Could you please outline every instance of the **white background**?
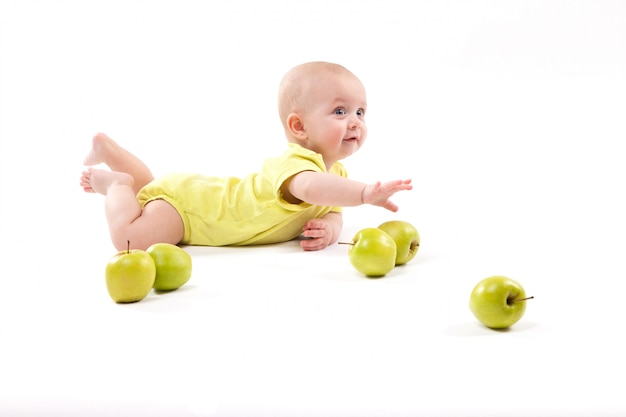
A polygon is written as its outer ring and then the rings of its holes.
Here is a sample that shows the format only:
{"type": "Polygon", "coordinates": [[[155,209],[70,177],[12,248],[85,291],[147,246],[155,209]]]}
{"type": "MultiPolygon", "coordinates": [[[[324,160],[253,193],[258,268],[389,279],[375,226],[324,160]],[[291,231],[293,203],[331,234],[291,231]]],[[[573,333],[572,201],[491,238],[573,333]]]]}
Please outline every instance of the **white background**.
{"type": "Polygon", "coordinates": [[[0,280],[0,416],[621,416],[626,414],[624,340],[625,249],[624,142],[626,134],[626,3],[619,1],[200,1],[0,1],[0,234],[2,241],[0,280]],[[363,80],[368,92],[368,142],[345,162],[351,177],[367,182],[412,177],[416,188],[395,198],[401,210],[396,214],[372,207],[346,208],[343,239],[350,239],[356,231],[395,218],[410,221],[420,230],[422,246],[414,261],[379,280],[365,279],[349,265],[346,246],[335,245],[315,254],[302,252],[296,242],[253,248],[188,248],[195,265],[188,285],[171,294],[151,294],[139,304],[117,305],[106,294],[104,265],[115,252],[108,238],[101,196],[84,194],[77,183],[92,135],[102,130],[145,160],[157,175],[180,169],[218,175],[243,175],[258,169],[261,159],[282,151],[285,142],[277,115],[276,94],[280,78],[292,66],[311,60],[338,61],[363,80]],[[479,325],[467,308],[470,291],[480,279],[497,273],[516,279],[534,296],[523,319],[508,331],[496,332],[479,325]]]}

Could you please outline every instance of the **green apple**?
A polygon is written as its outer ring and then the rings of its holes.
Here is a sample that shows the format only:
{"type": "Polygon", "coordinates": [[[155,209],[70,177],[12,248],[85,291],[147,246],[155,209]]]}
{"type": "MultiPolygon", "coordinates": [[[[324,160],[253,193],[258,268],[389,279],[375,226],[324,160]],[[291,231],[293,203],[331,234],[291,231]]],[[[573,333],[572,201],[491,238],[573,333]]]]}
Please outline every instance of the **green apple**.
{"type": "Polygon", "coordinates": [[[158,243],[150,246],[146,251],[152,258],[156,266],[156,277],[152,288],[158,291],[171,291],[180,287],[189,281],[192,271],[192,260],[190,255],[183,249],[179,246],[167,243],[158,243]]]}
{"type": "Polygon", "coordinates": [[[487,327],[494,329],[502,329],[510,327],[521,319],[525,312],[526,306],[526,301],[534,297],[527,297],[523,287],[519,282],[504,276],[491,276],[482,280],[476,285],[471,293],[469,306],[471,311],[478,320],[487,327]]]}
{"type": "Polygon", "coordinates": [[[110,259],[106,267],[105,276],[107,289],[111,298],[117,303],[130,303],[139,301],[146,297],[152,288],[156,277],[156,266],[152,258],[146,251],[135,249],[131,250],[129,249],[117,253],[110,259]]]}
{"type": "Polygon", "coordinates": [[[348,254],[351,263],[358,271],[369,277],[380,277],[384,276],[394,268],[397,250],[395,242],[391,236],[382,230],[377,228],[366,228],[357,232],[349,244],[348,254]]]}
{"type": "Polygon", "coordinates": [[[395,264],[400,265],[405,264],[414,258],[419,248],[420,242],[420,236],[416,228],[408,222],[400,220],[393,220],[382,223],[377,227],[389,234],[395,241],[397,248],[397,252],[395,264]]]}

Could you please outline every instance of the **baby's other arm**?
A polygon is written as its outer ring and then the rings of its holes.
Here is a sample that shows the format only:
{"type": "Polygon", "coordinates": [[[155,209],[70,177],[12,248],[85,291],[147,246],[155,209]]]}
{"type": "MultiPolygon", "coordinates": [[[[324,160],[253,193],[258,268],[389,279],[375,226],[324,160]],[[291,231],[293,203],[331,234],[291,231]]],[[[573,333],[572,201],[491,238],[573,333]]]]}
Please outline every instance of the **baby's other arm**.
{"type": "Polygon", "coordinates": [[[338,240],[343,224],[342,214],[337,212],[330,212],[321,218],[309,220],[303,228],[303,236],[307,238],[307,239],[299,241],[301,246],[305,251],[311,251],[320,250],[325,248],[338,240]]]}
{"type": "Polygon", "coordinates": [[[369,204],[382,207],[394,212],[398,210],[398,206],[391,201],[390,197],[400,191],[412,189],[411,180],[397,180],[386,182],[377,182],[373,184],[366,184],[329,173],[303,171],[293,176],[283,187],[283,193],[289,199],[304,201],[315,205],[348,207],[369,204]]]}

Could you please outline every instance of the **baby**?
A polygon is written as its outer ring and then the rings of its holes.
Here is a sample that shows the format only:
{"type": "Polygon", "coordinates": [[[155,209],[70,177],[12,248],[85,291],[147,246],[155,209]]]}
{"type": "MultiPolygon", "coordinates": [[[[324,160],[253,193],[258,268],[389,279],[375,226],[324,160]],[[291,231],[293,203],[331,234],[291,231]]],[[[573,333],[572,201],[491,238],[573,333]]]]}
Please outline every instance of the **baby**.
{"type": "Polygon", "coordinates": [[[300,245],[306,251],[320,250],[337,241],[343,225],[342,207],[370,204],[395,212],[399,208],[389,199],[397,192],[412,189],[411,179],[367,184],[349,179],[341,161],[359,150],[367,136],[365,117],[367,106],[365,88],[357,77],[341,65],[325,62],[310,62],[294,67],[284,76],[279,87],[279,113],[288,142],[286,151],[282,155],[265,160],[259,171],[240,178],[176,173],[155,179],[150,170],[144,163],[105,134],[99,133],[93,138],[92,147],[84,162],[89,168],[82,173],[80,184],[86,192],[95,192],[105,196],[105,212],[113,245],[119,250],[125,250],[129,240],[131,248],[146,249],[152,244],[162,242],[186,245],[222,246],[231,245],[257,245],[289,241],[301,236],[300,245]],[[111,171],[90,167],[102,163],[106,164],[111,171]]]}

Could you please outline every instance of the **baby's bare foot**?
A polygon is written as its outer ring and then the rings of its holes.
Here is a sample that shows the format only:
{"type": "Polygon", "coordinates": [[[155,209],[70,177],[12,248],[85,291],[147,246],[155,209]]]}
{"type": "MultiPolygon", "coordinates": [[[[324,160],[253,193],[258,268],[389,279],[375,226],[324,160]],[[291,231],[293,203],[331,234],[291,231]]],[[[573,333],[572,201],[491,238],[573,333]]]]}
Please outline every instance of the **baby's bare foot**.
{"type": "Polygon", "coordinates": [[[80,181],[80,185],[83,189],[85,192],[94,193],[96,193],[95,192],[91,186],[90,181],[91,177],[91,173],[87,171],[83,171],[81,177],[80,181]]]}
{"type": "Polygon", "coordinates": [[[107,151],[107,146],[112,143],[112,139],[103,133],[98,133],[93,137],[92,142],[92,147],[82,163],[87,166],[91,166],[99,164],[105,161],[105,154],[107,151]]]}
{"type": "Polygon", "coordinates": [[[126,185],[132,187],[134,181],[131,175],[121,172],[103,170],[92,168],[90,168],[86,171],[84,171],[81,177],[81,185],[86,192],[93,192],[106,195],[110,187],[114,185],[126,185]]]}

